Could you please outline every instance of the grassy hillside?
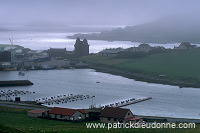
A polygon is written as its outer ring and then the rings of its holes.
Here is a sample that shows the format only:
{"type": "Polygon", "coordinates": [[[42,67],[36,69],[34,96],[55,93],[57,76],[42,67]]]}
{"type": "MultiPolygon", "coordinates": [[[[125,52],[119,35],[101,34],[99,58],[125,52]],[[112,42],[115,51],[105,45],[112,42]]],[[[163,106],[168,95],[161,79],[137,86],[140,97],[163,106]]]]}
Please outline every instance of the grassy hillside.
{"type": "Polygon", "coordinates": [[[115,57],[105,57],[98,55],[94,55],[81,58],[86,61],[94,63],[100,65],[105,65],[108,67],[110,67],[128,71],[131,72],[137,72],[145,74],[157,75],[166,75],[166,77],[164,78],[183,81],[186,80],[190,82],[200,83],[200,53],[200,49],[195,49],[191,50],[175,50],[168,52],[156,54],[151,55],[140,58],[131,59],[129,58],[120,59],[115,57]]]}
{"type": "Polygon", "coordinates": [[[192,77],[200,79],[200,70],[199,72],[200,65],[200,59],[199,61],[200,54],[200,50],[184,50],[182,51],[174,51],[170,53],[166,53],[153,55],[138,59],[133,60],[129,60],[129,61],[119,65],[121,66],[119,67],[124,68],[130,70],[134,70],[136,69],[143,70],[143,71],[156,73],[170,75],[175,76],[192,77]]]}
{"type": "MultiPolygon", "coordinates": [[[[198,132],[200,131],[199,124],[196,124],[196,128],[194,129],[110,129],[109,131],[106,129],[87,129],[85,125],[86,122],[81,122],[77,123],[52,120],[43,119],[39,118],[33,118],[27,117],[26,113],[27,113],[28,110],[24,109],[19,109],[4,107],[0,107],[0,117],[1,115],[0,124],[0,132],[3,133],[3,132],[8,133],[6,132],[13,133],[38,133],[42,132],[49,133],[55,132],[58,133],[88,133],[88,132],[95,133],[93,132],[99,133],[103,133],[107,132],[116,133],[128,132],[132,133],[136,132],[145,133],[151,132],[158,133],[162,132],[165,133],[171,132],[176,133],[182,132],[183,133],[198,132]]],[[[99,122],[97,121],[92,121],[95,122],[99,122]]]]}

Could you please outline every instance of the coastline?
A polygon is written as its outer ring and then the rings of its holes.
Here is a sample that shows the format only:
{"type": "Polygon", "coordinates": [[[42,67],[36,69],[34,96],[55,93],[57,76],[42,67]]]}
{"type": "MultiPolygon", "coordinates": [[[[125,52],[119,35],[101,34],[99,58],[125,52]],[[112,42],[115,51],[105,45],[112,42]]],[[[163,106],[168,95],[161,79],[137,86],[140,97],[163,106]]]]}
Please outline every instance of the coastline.
{"type": "Polygon", "coordinates": [[[94,69],[98,72],[102,72],[111,74],[116,75],[117,75],[131,79],[135,79],[133,80],[140,81],[150,83],[160,84],[167,85],[178,86],[180,88],[184,88],[182,87],[188,88],[192,87],[193,88],[200,88],[200,84],[191,83],[187,83],[183,81],[173,81],[166,78],[164,78],[154,74],[148,74],[136,72],[132,72],[120,69],[114,68],[113,67],[111,68],[105,66],[93,64],[92,63],[89,67],[89,68],[94,69]]]}
{"type": "MultiPolygon", "coordinates": [[[[132,72],[118,68],[110,66],[108,66],[101,64],[88,63],[88,65],[80,66],[74,66],[66,68],[64,69],[83,69],[88,68],[96,70],[97,72],[110,73],[108,74],[118,75],[126,78],[133,79],[133,80],[145,82],[150,83],[161,84],[166,85],[177,86],[180,88],[184,88],[182,87],[188,88],[192,87],[193,88],[200,88],[200,84],[188,82],[177,80],[178,81],[171,80],[167,78],[160,76],[156,74],[150,74],[139,72],[132,72]]],[[[34,84],[30,81],[26,80],[19,81],[21,80],[18,80],[14,81],[1,81],[0,86],[0,87],[9,86],[21,86],[32,85],[34,84]]],[[[39,69],[37,70],[41,70],[43,69],[39,69]]],[[[53,70],[55,70],[54,68],[53,70]]]]}

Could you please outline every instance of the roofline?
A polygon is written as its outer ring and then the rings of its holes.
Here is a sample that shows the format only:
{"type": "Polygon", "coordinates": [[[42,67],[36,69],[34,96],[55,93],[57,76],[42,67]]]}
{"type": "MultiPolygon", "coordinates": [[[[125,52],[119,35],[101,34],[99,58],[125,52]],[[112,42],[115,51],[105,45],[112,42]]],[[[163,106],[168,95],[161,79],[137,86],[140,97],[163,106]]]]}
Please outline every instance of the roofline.
{"type": "MultiPolygon", "coordinates": [[[[57,114],[57,113],[48,113],[48,114],[63,115],[63,116],[70,116],[71,115],[57,114]]],[[[71,116],[72,116],[72,115],[71,116]]]]}
{"type": "MultiPolygon", "coordinates": [[[[42,111],[40,112],[39,113],[48,112],[49,110],[35,109],[38,111],[42,111]]],[[[36,110],[31,110],[27,112],[31,113],[36,114],[39,112],[31,112],[36,110]]]]}
{"type": "Polygon", "coordinates": [[[103,116],[99,116],[99,117],[112,118],[124,119],[126,118],[120,117],[122,118],[118,117],[111,117],[103,116]]]}
{"type": "MultiPolygon", "coordinates": [[[[83,113],[78,110],[74,110],[76,111],[71,115],[63,115],[66,116],[71,116],[75,114],[76,112],[77,111],[81,113],[81,114],[85,114],[87,113],[83,113]]],[[[62,115],[64,114],[52,113],[48,113],[51,114],[62,115]]]]}

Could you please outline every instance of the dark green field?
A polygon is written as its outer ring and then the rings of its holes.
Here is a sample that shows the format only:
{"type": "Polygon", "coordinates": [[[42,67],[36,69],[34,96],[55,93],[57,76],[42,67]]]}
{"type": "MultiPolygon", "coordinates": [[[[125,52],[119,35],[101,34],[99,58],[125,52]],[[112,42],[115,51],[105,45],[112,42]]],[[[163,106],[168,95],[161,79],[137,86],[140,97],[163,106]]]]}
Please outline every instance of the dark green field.
{"type": "Polygon", "coordinates": [[[131,59],[132,58],[127,58],[107,57],[99,55],[93,55],[85,57],[82,58],[82,60],[90,62],[100,66],[104,66],[108,68],[114,68],[127,71],[130,72],[140,73],[144,74],[157,76],[161,75],[165,75],[165,77],[164,78],[168,80],[182,82],[186,82],[194,84],[200,84],[200,49],[195,49],[191,50],[172,50],[168,52],[165,52],[157,54],[153,54],[143,57],[131,59]]]}
{"type": "MultiPolygon", "coordinates": [[[[28,110],[24,109],[17,109],[5,107],[0,107],[0,132],[11,133],[20,133],[22,132],[27,133],[31,132],[32,133],[38,133],[42,132],[49,133],[53,132],[60,133],[83,133],[81,132],[86,133],[90,132],[92,133],[96,132],[101,133],[109,132],[118,133],[126,132],[135,133],[161,133],[159,132],[166,133],[170,132],[177,133],[191,133],[200,132],[200,128],[199,124],[196,124],[196,128],[194,129],[110,129],[109,131],[106,129],[87,129],[85,125],[86,122],[76,122],[78,123],[61,121],[52,120],[37,118],[33,118],[27,117],[26,113],[27,113],[28,110]]],[[[92,121],[97,123],[99,121],[92,121]]]]}

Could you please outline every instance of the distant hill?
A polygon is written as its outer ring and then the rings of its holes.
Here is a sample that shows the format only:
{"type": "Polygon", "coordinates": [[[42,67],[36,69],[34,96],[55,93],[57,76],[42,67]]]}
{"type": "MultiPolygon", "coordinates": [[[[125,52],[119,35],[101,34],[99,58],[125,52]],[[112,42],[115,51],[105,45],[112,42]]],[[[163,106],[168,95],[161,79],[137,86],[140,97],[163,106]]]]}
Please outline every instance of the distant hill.
{"type": "Polygon", "coordinates": [[[110,31],[104,31],[100,33],[84,34],[76,34],[73,36],[69,36],[69,38],[77,38],[77,37],[90,39],[91,40],[95,40],[122,41],[145,42],[150,43],[179,43],[185,41],[192,43],[200,43],[200,21],[198,17],[192,16],[185,17],[181,16],[170,16],[172,17],[167,17],[163,18],[147,23],[135,26],[128,26],[124,28],[120,28],[114,29],[110,31]]]}

